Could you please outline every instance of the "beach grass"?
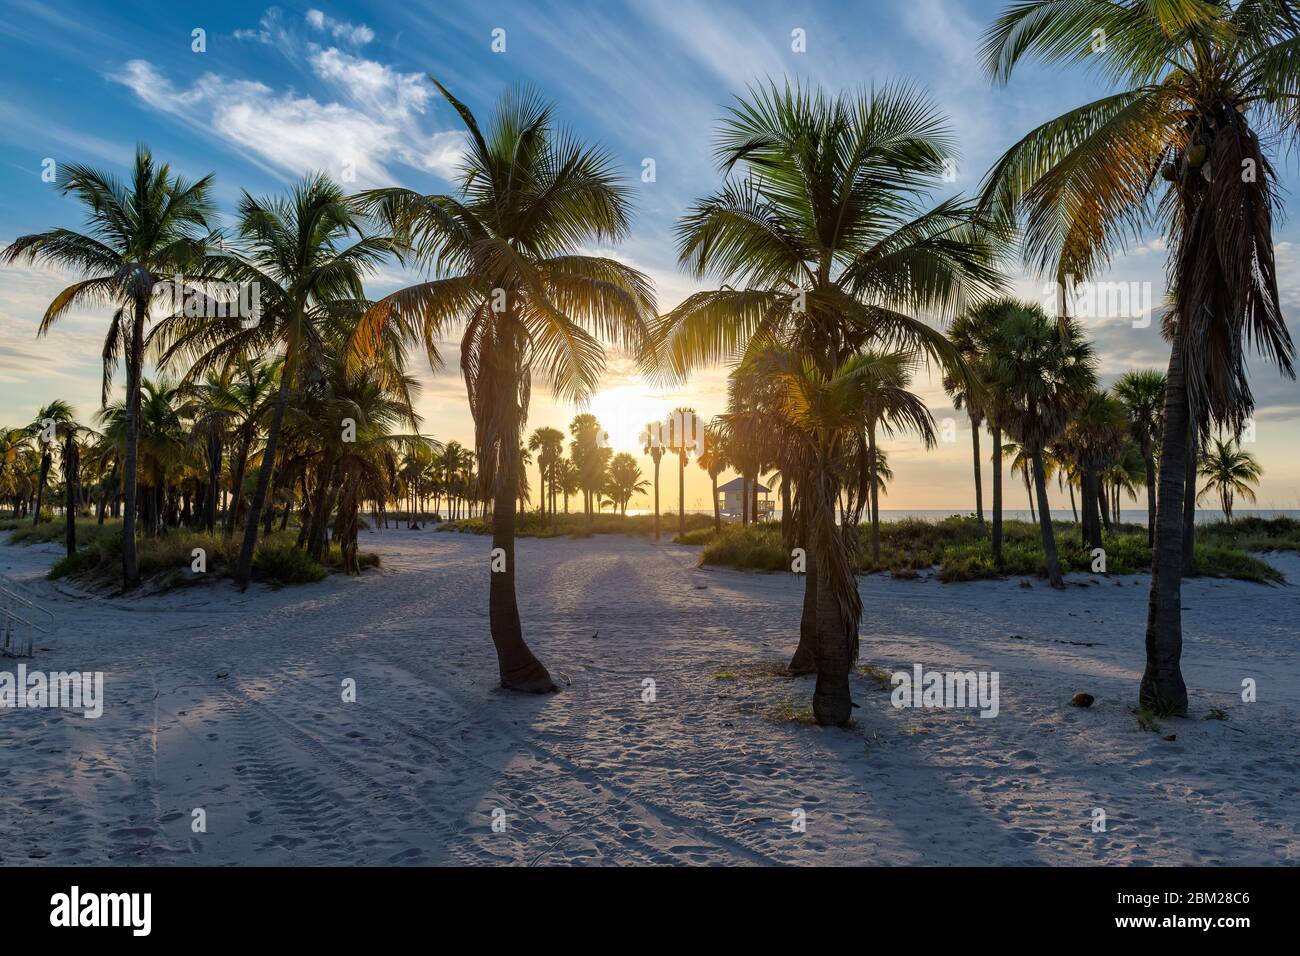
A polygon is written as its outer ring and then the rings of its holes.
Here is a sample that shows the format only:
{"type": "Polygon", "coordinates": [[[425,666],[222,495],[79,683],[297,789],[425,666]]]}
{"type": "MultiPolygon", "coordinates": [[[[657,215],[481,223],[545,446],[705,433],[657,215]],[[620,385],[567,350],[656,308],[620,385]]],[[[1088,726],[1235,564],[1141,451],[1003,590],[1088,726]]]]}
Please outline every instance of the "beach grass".
{"type": "MultiPolygon", "coordinates": [[[[858,528],[862,573],[888,572],[900,579],[916,578],[919,571],[934,570],[943,583],[1019,576],[1046,577],[1039,525],[1022,521],[1005,521],[1002,565],[994,560],[988,525],[981,526],[973,517],[954,516],[934,523],[912,519],[881,523],[881,560],[873,563],[868,552],[867,527],[858,528]]],[[[1239,520],[1231,525],[1216,523],[1198,528],[1195,557],[1197,575],[1272,584],[1285,582],[1282,573],[1251,553],[1295,549],[1298,522],[1288,518],[1239,520]]],[[[700,564],[763,571],[791,571],[792,556],[784,546],[780,526],[773,523],[745,527],[727,526],[720,535],[705,538],[700,564]]],[[[1144,527],[1120,524],[1103,538],[1106,575],[1127,575],[1150,571],[1152,558],[1144,527]]],[[[1077,523],[1054,521],[1062,571],[1091,572],[1096,562],[1091,549],[1082,545],[1077,523]]]]}
{"type": "MultiPolygon", "coordinates": [[[[592,515],[590,525],[584,514],[567,514],[545,515],[532,511],[516,515],[516,537],[588,537],[594,534],[627,534],[645,536],[654,535],[654,515],[627,515],[604,513],[592,515]]],[[[492,515],[446,521],[437,527],[437,531],[468,533],[486,535],[492,533],[492,515]]],[[[710,515],[686,514],[685,521],[688,536],[698,532],[713,530],[713,519],[710,515]]],[[[667,513],[660,516],[661,533],[666,537],[674,535],[678,524],[677,514],[667,513]]]]}
{"type": "MultiPolygon", "coordinates": [[[[242,534],[207,533],[183,529],[168,529],[159,536],[141,538],[137,549],[141,577],[152,579],[157,590],[201,580],[192,570],[195,549],[203,549],[206,563],[205,574],[217,578],[232,578],[242,540],[242,534]]],[[[102,525],[90,518],[78,518],[77,523],[77,553],[58,559],[46,575],[53,580],[71,578],[92,586],[113,586],[121,579],[122,528],[120,520],[108,520],[102,525]]],[[[304,550],[296,546],[297,530],[289,528],[261,539],[254,554],[253,580],[280,585],[311,583],[322,580],[333,571],[342,571],[342,555],[338,545],[331,545],[321,562],[314,561],[304,550]]],[[[9,544],[61,543],[66,531],[62,521],[31,525],[29,521],[10,520],[0,522],[0,531],[10,531],[9,544]]],[[[363,551],[357,558],[362,568],[380,566],[379,555],[363,551]]]]}

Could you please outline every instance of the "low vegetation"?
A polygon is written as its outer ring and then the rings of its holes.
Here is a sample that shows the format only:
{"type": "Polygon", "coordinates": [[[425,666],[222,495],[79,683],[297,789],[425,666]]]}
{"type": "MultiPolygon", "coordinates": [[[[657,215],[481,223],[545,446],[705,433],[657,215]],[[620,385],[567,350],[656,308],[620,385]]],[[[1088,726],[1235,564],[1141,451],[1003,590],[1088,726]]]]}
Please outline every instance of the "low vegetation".
{"type": "MultiPolygon", "coordinates": [[[[170,528],[160,536],[140,539],[138,548],[141,576],[162,589],[214,578],[233,578],[241,544],[240,537],[170,528]],[[203,576],[193,573],[194,550],[202,548],[207,566],[203,576]]],[[[93,587],[119,585],[122,544],[121,521],[98,523],[91,519],[77,520],[78,551],[57,561],[46,575],[51,579],[71,578],[93,587]]],[[[323,561],[317,562],[296,544],[298,529],[292,527],[266,537],[258,546],[253,561],[253,580],[280,585],[314,583],[343,568],[342,552],[336,544],[323,552],[323,561]]],[[[63,541],[63,522],[46,522],[33,526],[28,521],[0,521],[0,531],[10,531],[9,544],[37,544],[63,541]]],[[[378,554],[363,552],[357,556],[361,568],[379,566],[378,554]]]]}
{"type": "MultiPolygon", "coordinates": [[[[1005,521],[1003,559],[1000,567],[993,556],[988,529],[970,517],[954,516],[939,522],[908,520],[881,524],[880,562],[873,562],[865,554],[859,568],[864,573],[890,572],[897,578],[914,578],[920,570],[934,570],[941,581],[952,582],[1015,576],[1047,576],[1038,525],[1021,521],[1005,521]]],[[[1198,575],[1229,578],[1263,583],[1283,583],[1284,575],[1251,552],[1300,550],[1300,523],[1290,518],[1238,519],[1231,524],[1217,523],[1198,528],[1195,554],[1198,575]]],[[[704,547],[700,564],[766,571],[790,571],[792,558],[784,546],[779,524],[764,524],[745,527],[727,526],[720,535],[698,535],[704,547]]],[[[1152,558],[1144,527],[1120,524],[1103,537],[1106,574],[1123,575],[1149,571],[1152,558]]],[[[1054,522],[1059,541],[1061,566],[1063,571],[1091,571],[1094,563],[1091,549],[1081,544],[1079,525],[1072,522],[1054,522]]],[[[697,543],[689,532],[681,543],[697,543]]]]}
{"type": "MultiPolygon", "coordinates": [[[[517,537],[589,537],[594,534],[630,534],[651,537],[654,533],[654,515],[593,514],[589,523],[587,517],[581,514],[567,514],[543,515],[537,512],[528,512],[517,515],[515,532],[517,537]]],[[[487,535],[492,533],[492,519],[490,515],[462,519],[443,523],[435,530],[487,535]]],[[[687,537],[713,531],[713,520],[711,516],[698,514],[686,514],[687,537]]],[[[670,524],[675,527],[677,521],[676,514],[666,514],[661,517],[661,530],[667,535],[670,524]]]]}

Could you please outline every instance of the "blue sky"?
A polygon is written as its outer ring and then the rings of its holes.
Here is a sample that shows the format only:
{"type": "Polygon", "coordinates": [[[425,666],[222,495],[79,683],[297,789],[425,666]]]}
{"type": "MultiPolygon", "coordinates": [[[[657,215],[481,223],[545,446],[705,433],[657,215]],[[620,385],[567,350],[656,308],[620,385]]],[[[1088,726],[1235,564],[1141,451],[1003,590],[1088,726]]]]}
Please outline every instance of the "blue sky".
{"type": "MultiPolygon", "coordinates": [[[[961,148],[954,190],[971,192],[997,155],[1032,126],[1103,91],[1086,73],[1029,67],[1007,88],[993,89],[977,67],[977,38],[1002,4],[993,0],[911,0],[895,3],[642,2],[638,3],[246,3],[70,3],[0,0],[0,243],[39,228],[80,225],[79,211],[40,178],[42,160],[76,160],[123,173],[138,140],[190,177],[215,172],[218,201],[229,211],[243,188],[257,194],[280,191],[306,170],[324,169],[361,187],[397,183],[437,192],[449,187],[460,143],[457,118],[423,76],[432,72],[481,116],[511,83],[534,83],[556,102],[559,119],[583,138],[603,142],[637,187],[637,213],[632,238],[611,252],[645,270],[656,282],[662,307],[671,306],[696,286],[676,270],[672,228],[684,207],[719,183],[709,152],[715,120],[748,82],[789,76],[837,90],[904,78],[924,87],[947,113],[961,148]],[[655,160],[655,182],[639,180],[646,158],[655,160]],[[795,29],[806,35],[806,53],[791,49],[795,29]],[[493,31],[504,30],[505,52],[493,52],[493,31]],[[206,50],[194,52],[194,30],[204,30],[206,50]]],[[[45,340],[33,335],[42,309],[66,277],[27,267],[0,271],[0,422],[25,421],[43,401],[66,396],[88,418],[98,403],[98,353],[106,318],[91,311],[72,315],[45,340]]],[[[969,435],[935,381],[920,382],[937,418],[954,416],[962,432],[957,442],[929,454],[904,441],[894,451],[897,478],[892,507],[961,507],[968,498],[969,435]]],[[[1296,386],[1261,371],[1258,452],[1268,472],[1260,504],[1300,507],[1300,457],[1289,446],[1300,416],[1296,386]]],[[[707,373],[680,392],[658,393],[633,377],[628,363],[614,356],[597,414],[628,417],[627,430],[647,411],[688,401],[707,414],[722,410],[722,371],[707,373]]],[[[1134,329],[1125,322],[1094,329],[1107,378],[1129,367],[1163,365],[1164,351],[1154,328],[1134,329]]],[[[428,430],[441,438],[472,436],[459,376],[451,372],[427,379],[421,406],[428,430]]],[[[1154,237],[1115,264],[1111,279],[1149,281],[1163,295],[1164,250],[1154,237]]],[[[1300,308],[1300,284],[1294,279],[1296,227],[1288,220],[1278,231],[1288,306],[1300,308]]],[[[530,426],[566,423],[574,409],[559,407],[543,392],[535,397],[530,426]]],[[[403,277],[395,268],[372,283],[375,295],[394,289],[403,277]]],[[[689,503],[707,504],[707,487],[701,479],[688,486],[689,503]]],[[[1021,275],[1020,291],[1040,299],[1040,283],[1021,275]]],[[[1292,196],[1297,183],[1294,163],[1284,177],[1292,196]]]]}

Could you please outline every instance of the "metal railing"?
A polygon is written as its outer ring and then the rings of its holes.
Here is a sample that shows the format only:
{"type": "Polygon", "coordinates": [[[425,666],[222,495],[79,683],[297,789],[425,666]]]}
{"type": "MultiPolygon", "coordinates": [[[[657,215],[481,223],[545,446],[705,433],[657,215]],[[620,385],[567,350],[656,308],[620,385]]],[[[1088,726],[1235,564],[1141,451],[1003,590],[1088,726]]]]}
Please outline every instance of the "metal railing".
{"type": "Polygon", "coordinates": [[[0,574],[0,617],[3,623],[3,641],[0,645],[0,654],[9,657],[33,657],[34,633],[50,634],[49,628],[25,617],[15,609],[15,605],[43,614],[47,617],[51,626],[55,623],[55,614],[18,591],[21,586],[6,576],[0,574]],[[14,631],[17,625],[28,629],[25,649],[20,649],[21,637],[14,631]],[[15,644],[16,637],[19,643],[15,644]]]}

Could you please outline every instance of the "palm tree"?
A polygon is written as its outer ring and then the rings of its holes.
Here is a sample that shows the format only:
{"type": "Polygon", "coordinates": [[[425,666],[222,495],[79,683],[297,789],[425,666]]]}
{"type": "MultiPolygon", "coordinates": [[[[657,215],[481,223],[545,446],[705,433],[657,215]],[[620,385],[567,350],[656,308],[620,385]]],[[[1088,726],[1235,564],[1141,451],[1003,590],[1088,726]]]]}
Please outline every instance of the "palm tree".
{"type": "Polygon", "coordinates": [[[70,404],[61,400],[55,400],[39,410],[34,420],[27,428],[28,435],[36,441],[40,451],[40,465],[39,476],[36,486],[36,497],[32,525],[39,525],[43,505],[43,498],[53,460],[54,451],[67,436],[75,432],[74,412],[70,404]]]}
{"type": "Polygon", "coordinates": [[[570,459],[578,470],[578,482],[584,497],[584,510],[589,530],[592,526],[593,514],[597,497],[604,485],[612,452],[607,446],[607,436],[596,417],[589,413],[579,413],[570,424],[570,433],[573,439],[570,445],[570,459]]]}
{"type": "Polygon", "coordinates": [[[1144,463],[1148,514],[1148,545],[1154,548],[1156,525],[1156,486],[1155,441],[1162,427],[1163,408],[1167,385],[1165,374],[1154,370],[1125,372],[1115,383],[1113,389],[1116,396],[1124,405],[1127,411],[1130,432],[1139,445],[1144,463]]]}
{"type": "Polygon", "coordinates": [[[878,432],[890,437],[903,430],[916,430],[927,449],[934,447],[936,442],[932,416],[921,399],[909,390],[915,362],[913,357],[900,352],[882,353],[867,352],[863,356],[866,360],[863,399],[864,403],[866,468],[870,498],[871,545],[873,566],[880,562],[879,489],[879,466],[880,450],[877,444],[878,432]]]}
{"type": "Polygon", "coordinates": [[[137,482],[137,420],[146,326],[156,288],[192,270],[201,259],[213,209],[210,193],[211,175],[192,182],[172,176],[169,165],[157,166],[144,145],[137,148],[131,180],[124,184],[111,175],[77,164],[63,164],[58,185],[63,195],[75,195],[87,208],[87,233],[58,228],[19,238],[0,254],[0,262],[37,261],[93,274],[61,291],[48,306],[37,333],[42,336],[73,305],[101,303],[117,306],[104,345],[104,386],[101,401],[106,403],[113,368],[124,349],[127,369],[124,472],[123,585],[131,588],[140,582],[135,538],[137,482]]]}
{"type": "Polygon", "coordinates": [[[20,502],[24,498],[22,477],[24,472],[23,463],[25,458],[32,453],[30,431],[26,428],[2,427],[0,431],[0,498],[10,498],[14,507],[13,518],[19,518],[20,502]]]}
{"type": "Polygon", "coordinates": [[[1003,457],[1010,460],[1009,470],[1012,475],[1020,475],[1024,484],[1032,522],[1037,522],[1037,512],[1034,501],[1034,490],[1032,484],[1032,463],[1029,453],[1024,446],[1015,442],[1006,442],[1001,447],[1003,457]]]}
{"type": "Polygon", "coordinates": [[[618,453],[611,459],[608,476],[608,491],[610,497],[624,516],[631,497],[636,494],[642,493],[649,487],[649,483],[642,478],[641,470],[634,457],[627,453],[618,453]]]}
{"type": "Polygon", "coordinates": [[[1188,698],[1180,667],[1184,518],[1193,431],[1205,417],[1238,430],[1254,404],[1246,378],[1244,338],[1292,378],[1294,351],[1278,297],[1271,216],[1276,203],[1275,173],[1258,132],[1265,131],[1277,149],[1300,142],[1295,56],[1300,30],[1292,3],[1281,0],[1246,0],[1238,3],[1089,0],[1067,3],[1038,0],[1013,4],[985,34],[984,61],[995,80],[1005,82],[1021,60],[1089,61],[1122,88],[1037,127],[1006,152],[989,174],[984,192],[987,209],[1027,219],[1025,256],[1061,285],[1090,277],[1145,224],[1158,221],[1172,251],[1167,269],[1174,303],[1164,322],[1171,349],[1167,379],[1151,593],[1146,636],[1147,662],[1138,697],[1143,705],[1164,713],[1186,715],[1188,698]]]}
{"type": "Polygon", "coordinates": [[[557,480],[563,496],[564,514],[569,514],[569,496],[577,494],[580,489],[580,471],[571,459],[563,459],[557,466],[557,480]]]}
{"type": "MultiPolygon", "coordinates": [[[[971,426],[977,522],[982,526],[984,522],[982,472],[982,465],[980,449],[980,432],[985,416],[977,390],[968,388],[968,380],[945,374],[942,385],[952,398],[955,410],[966,409],[971,426]]],[[[965,363],[968,370],[975,370],[984,354],[981,338],[984,328],[984,314],[977,311],[960,315],[949,327],[948,336],[965,363]]]]}
{"type": "MultiPolygon", "coordinates": [[[[703,448],[697,460],[698,466],[709,474],[711,482],[715,532],[721,532],[720,507],[718,497],[718,478],[729,465],[723,435],[717,428],[706,428],[703,448]]],[[[658,457],[655,457],[656,479],[658,471],[658,457]]],[[[658,454],[662,456],[662,447],[658,454]]],[[[656,489],[656,507],[657,505],[657,487],[656,489]]]]}
{"type": "Polygon", "coordinates": [[[649,323],[656,311],[652,287],[643,274],[613,259],[581,254],[582,247],[617,241],[629,231],[629,189],[608,153],[586,146],[554,124],[551,106],[530,91],[511,91],[501,99],[486,132],[466,106],[437,84],[466,127],[468,146],[457,195],[423,195],[403,188],[364,193],[360,200],[391,227],[403,252],[434,273],[430,280],[392,294],[372,307],[358,333],[360,346],[379,328],[393,322],[437,360],[433,345],[452,324],[464,325],[460,354],[474,420],[481,482],[493,489],[493,548],[505,552],[506,571],[490,575],[489,613],[503,687],[532,692],[550,692],[556,685],[524,642],[515,591],[514,506],[520,441],[532,375],[541,374],[556,394],[582,404],[595,389],[604,366],[602,340],[617,342],[642,356],[647,354],[649,323]]]}
{"type": "Polygon", "coordinates": [[[678,407],[671,412],[667,424],[667,448],[677,454],[679,468],[679,484],[678,535],[685,534],[685,497],[684,480],[686,464],[690,455],[698,450],[704,437],[694,409],[690,407],[678,407]]]}
{"type": "Polygon", "coordinates": [[[1199,471],[1206,483],[1197,500],[1201,500],[1213,494],[1218,495],[1226,521],[1231,523],[1234,499],[1238,497],[1253,503],[1256,499],[1254,488],[1262,476],[1262,468],[1255,456],[1241,449],[1239,444],[1215,438],[1212,447],[1201,461],[1199,471]]]}
{"type": "MultiPolygon", "coordinates": [[[[663,438],[663,423],[648,423],[642,433],[641,438],[644,453],[650,456],[653,464],[654,512],[655,541],[659,541],[661,537],[660,499],[659,492],[660,470],[661,462],[665,452],[665,444],[663,438]]],[[[715,494],[715,512],[716,510],[716,492],[715,494]]]]}
{"type": "Polygon", "coordinates": [[[1065,320],[1060,328],[1036,305],[1026,305],[1007,313],[992,335],[985,384],[997,396],[995,402],[999,424],[1020,444],[1031,461],[1047,574],[1052,587],[1063,587],[1047,494],[1045,453],[1047,446],[1058,438],[1067,425],[1072,410],[1095,383],[1095,355],[1076,322],[1065,320]]]}
{"type": "Polygon", "coordinates": [[[542,512],[554,514],[557,481],[556,468],[563,455],[564,433],[558,429],[549,426],[535,429],[529,440],[528,449],[538,452],[539,476],[542,512]]]}
{"type": "Polygon", "coordinates": [[[388,249],[388,239],[363,234],[360,221],[339,186],[321,173],[303,178],[285,198],[256,198],[245,192],[240,203],[237,242],[210,255],[205,270],[245,287],[256,287],[259,313],[251,325],[244,316],[225,320],[194,320],[184,315],[173,316],[158,331],[164,345],[164,362],[181,353],[195,357],[188,378],[195,379],[223,360],[280,354],[283,363],[235,575],[241,591],[249,584],[259,522],[271,486],[285,414],[293,388],[322,361],[323,328],[328,321],[358,316],[366,304],[363,276],[381,262],[388,249]]]}
{"type": "Polygon", "coordinates": [[[1084,543],[1091,548],[1099,548],[1103,546],[1102,536],[1103,524],[1109,529],[1111,518],[1105,504],[1106,475],[1122,455],[1128,428],[1128,419],[1124,404],[1105,391],[1093,390],[1085,395],[1073,411],[1060,445],[1077,468],[1080,479],[1081,529],[1084,543]]]}
{"type": "MultiPolygon", "coordinates": [[[[659,321],[657,332],[662,360],[673,377],[683,378],[690,369],[740,359],[745,352],[778,342],[792,354],[811,360],[822,379],[830,379],[848,357],[870,340],[897,349],[923,349],[955,366],[960,358],[941,334],[910,314],[917,311],[955,312],[1001,282],[993,263],[998,247],[971,222],[971,210],[957,197],[926,210],[920,200],[941,178],[953,146],[941,116],[929,101],[908,87],[886,86],[861,95],[832,97],[803,88],[770,84],[736,103],[720,128],[715,154],[727,177],[739,166],[748,171],[744,178],[728,179],[716,194],[696,202],[678,226],[680,263],[694,276],[717,275],[720,288],[691,295],[659,321]]],[[[845,543],[833,520],[837,494],[831,459],[806,459],[798,483],[818,509],[814,551],[820,624],[832,630],[818,634],[818,685],[814,708],[818,723],[844,724],[851,712],[847,672],[860,606],[845,543]]]]}

